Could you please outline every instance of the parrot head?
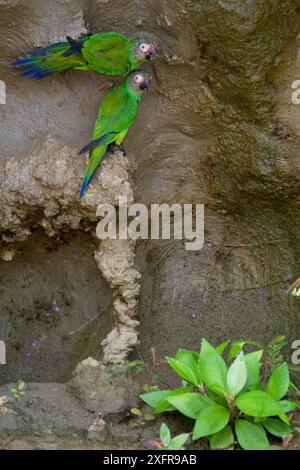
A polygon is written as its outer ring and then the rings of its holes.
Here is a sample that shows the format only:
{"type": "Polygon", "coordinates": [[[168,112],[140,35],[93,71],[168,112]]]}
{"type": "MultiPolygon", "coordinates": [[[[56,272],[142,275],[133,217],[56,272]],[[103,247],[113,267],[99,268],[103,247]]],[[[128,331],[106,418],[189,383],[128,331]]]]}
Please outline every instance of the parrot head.
{"type": "Polygon", "coordinates": [[[140,61],[141,62],[147,60],[151,60],[155,58],[157,54],[157,44],[152,39],[144,37],[145,36],[140,36],[135,44],[133,50],[133,54],[136,60],[140,61]]]}
{"type": "Polygon", "coordinates": [[[147,72],[141,70],[132,73],[129,75],[128,82],[131,89],[136,93],[141,94],[145,91],[149,91],[150,88],[152,83],[152,79],[151,75],[147,72]]]}

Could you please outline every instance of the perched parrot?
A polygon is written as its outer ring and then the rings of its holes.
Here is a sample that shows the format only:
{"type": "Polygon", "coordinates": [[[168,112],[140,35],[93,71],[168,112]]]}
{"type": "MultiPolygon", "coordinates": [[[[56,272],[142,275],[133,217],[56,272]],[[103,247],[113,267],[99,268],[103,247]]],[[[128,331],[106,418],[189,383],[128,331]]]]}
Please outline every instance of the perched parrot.
{"type": "Polygon", "coordinates": [[[137,71],[132,73],[118,85],[109,90],[105,96],[100,106],[91,142],[80,151],[80,154],[90,151],[90,157],[84,180],[80,193],[80,198],[83,197],[85,190],[106,153],[108,146],[114,144],[120,147],[130,127],[136,118],[143,93],[145,90],[149,90],[151,85],[151,77],[147,72],[141,71],[137,71]]]}
{"type": "Polygon", "coordinates": [[[103,75],[112,76],[125,76],[130,72],[135,70],[143,63],[147,60],[150,60],[156,56],[156,46],[155,42],[141,35],[139,36],[130,37],[114,32],[106,32],[104,33],[83,35],[79,39],[75,40],[67,36],[67,42],[56,43],[43,48],[39,48],[29,52],[30,56],[16,61],[11,64],[22,72],[19,76],[28,76],[33,79],[39,80],[44,78],[69,69],[82,70],[93,70],[103,75]]]}

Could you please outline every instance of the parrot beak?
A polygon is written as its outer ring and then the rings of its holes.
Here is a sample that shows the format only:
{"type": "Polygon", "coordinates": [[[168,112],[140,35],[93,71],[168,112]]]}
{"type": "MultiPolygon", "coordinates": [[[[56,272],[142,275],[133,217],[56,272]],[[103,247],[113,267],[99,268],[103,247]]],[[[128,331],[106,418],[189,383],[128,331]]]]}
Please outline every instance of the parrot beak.
{"type": "Polygon", "coordinates": [[[157,55],[157,49],[155,44],[152,44],[150,45],[145,57],[146,57],[147,60],[151,60],[155,58],[157,55]]]}
{"type": "Polygon", "coordinates": [[[148,77],[144,79],[140,86],[140,88],[143,92],[145,90],[149,91],[149,90],[151,86],[151,79],[148,77]]]}

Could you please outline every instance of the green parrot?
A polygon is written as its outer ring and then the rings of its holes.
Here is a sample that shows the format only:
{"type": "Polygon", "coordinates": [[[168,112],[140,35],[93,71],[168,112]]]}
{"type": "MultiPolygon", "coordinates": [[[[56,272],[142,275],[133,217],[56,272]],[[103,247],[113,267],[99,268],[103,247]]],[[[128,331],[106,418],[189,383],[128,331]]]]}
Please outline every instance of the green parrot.
{"type": "Polygon", "coordinates": [[[132,73],[118,85],[109,90],[105,96],[100,106],[93,133],[91,142],[80,151],[80,154],[90,151],[90,157],[84,180],[80,192],[80,198],[83,197],[85,190],[106,153],[108,146],[114,144],[120,147],[129,129],[133,123],[137,115],[142,96],[145,90],[149,90],[151,85],[151,77],[146,71],[137,71],[132,73]]]}
{"type": "Polygon", "coordinates": [[[147,60],[150,60],[156,56],[156,45],[154,41],[142,35],[130,37],[114,32],[105,32],[103,33],[82,35],[79,39],[75,40],[67,36],[67,42],[63,42],[52,44],[44,48],[38,48],[28,53],[28,57],[15,61],[11,65],[22,72],[20,76],[28,76],[33,79],[39,80],[44,78],[69,69],[82,70],[93,70],[103,75],[112,76],[125,76],[130,72],[135,70],[143,63],[147,60]]]}

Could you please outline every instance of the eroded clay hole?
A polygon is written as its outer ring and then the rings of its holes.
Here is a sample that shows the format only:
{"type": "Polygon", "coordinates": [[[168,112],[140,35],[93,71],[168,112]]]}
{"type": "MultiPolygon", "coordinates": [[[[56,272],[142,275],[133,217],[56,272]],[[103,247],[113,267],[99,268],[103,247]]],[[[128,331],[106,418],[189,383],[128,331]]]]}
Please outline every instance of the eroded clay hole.
{"type": "Polygon", "coordinates": [[[51,381],[62,382],[69,380],[72,372],[77,363],[88,356],[101,357],[101,343],[111,328],[112,291],[102,277],[93,256],[95,247],[93,238],[86,234],[68,234],[58,240],[50,239],[43,235],[37,234],[32,236],[23,244],[17,247],[17,252],[12,262],[0,260],[0,294],[1,338],[6,342],[6,366],[1,367],[0,383],[13,382],[17,380],[49,382],[51,381]]]}

